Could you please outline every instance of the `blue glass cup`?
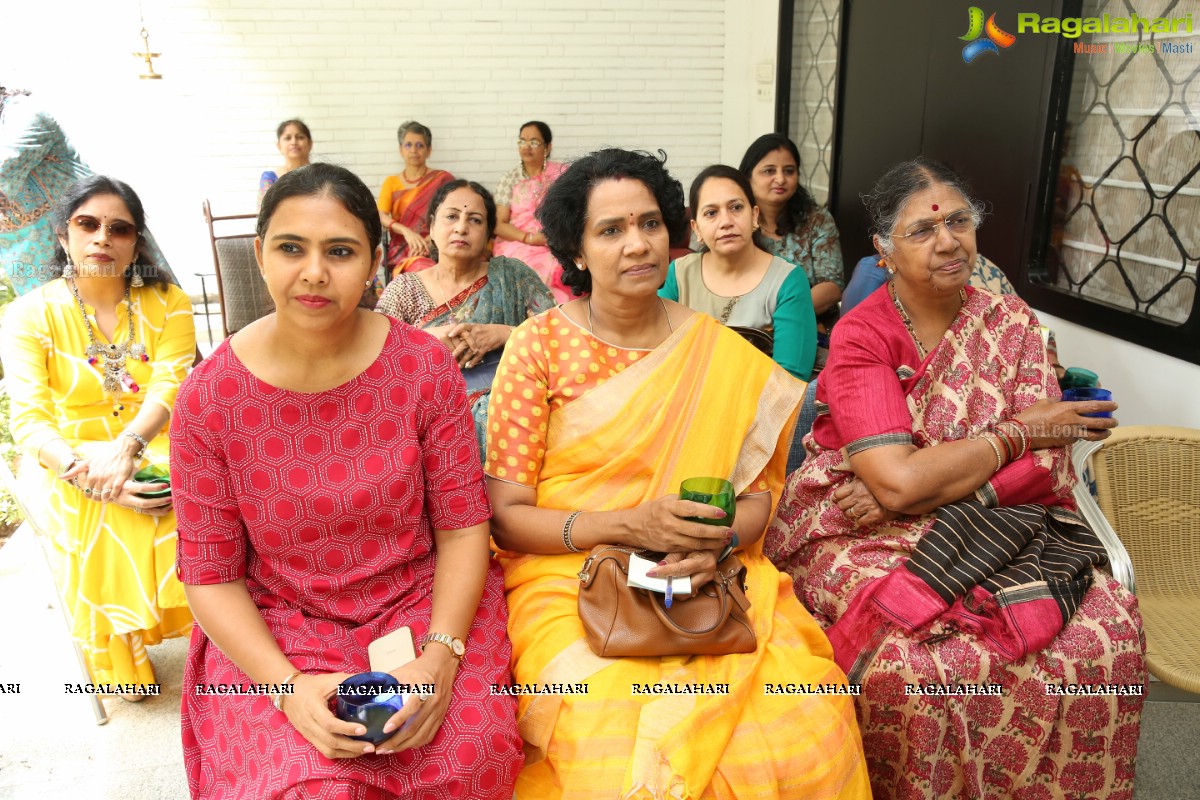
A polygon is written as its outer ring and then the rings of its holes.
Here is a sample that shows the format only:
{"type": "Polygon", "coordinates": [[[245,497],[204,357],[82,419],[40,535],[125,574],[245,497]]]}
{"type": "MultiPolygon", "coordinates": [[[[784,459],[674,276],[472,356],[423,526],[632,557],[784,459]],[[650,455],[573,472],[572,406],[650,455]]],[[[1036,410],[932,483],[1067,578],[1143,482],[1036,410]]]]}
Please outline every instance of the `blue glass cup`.
{"type": "Polygon", "coordinates": [[[402,708],[406,700],[406,694],[400,691],[400,684],[392,674],[381,672],[366,672],[351,676],[339,684],[336,699],[336,715],[340,720],[363,725],[366,729],[366,734],[349,737],[378,745],[396,732],[385,733],[383,728],[387,721],[402,708]]]}
{"type": "MultiPolygon", "coordinates": [[[[1095,387],[1072,387],[1063,391],[1062,396],[1063,401],[1112,401],[1112,391],[1095,387]]],[[[1112,418],[1112,412],[1105,411],[1085,414],[1081,414],[1081,416],[1096,418],[1112,418]]]]}

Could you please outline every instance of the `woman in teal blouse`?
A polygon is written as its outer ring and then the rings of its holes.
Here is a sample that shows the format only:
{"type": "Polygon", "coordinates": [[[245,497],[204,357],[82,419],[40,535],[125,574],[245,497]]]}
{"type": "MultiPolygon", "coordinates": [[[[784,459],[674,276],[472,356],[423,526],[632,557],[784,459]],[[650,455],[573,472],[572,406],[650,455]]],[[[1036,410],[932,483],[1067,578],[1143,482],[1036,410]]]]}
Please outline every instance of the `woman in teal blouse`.
{"type": "Polygon", "coordinates": [[[754,204],[751,184],[740,171],[724,165],[712,165],[701,172],[691,186],[689,201],[693,216],[692,229],[702,244],[701,252],[685,256],[672,263],[660,295],[707,314],[732,327],[758,330],[767,336],[754,336],[766,350],[768,337],[770,356],[794,377],[808,381],[812,372],[816,350],[816,323],[808,277],[804,270],[768,251],[759,228],[759,208],[754,204]]]}

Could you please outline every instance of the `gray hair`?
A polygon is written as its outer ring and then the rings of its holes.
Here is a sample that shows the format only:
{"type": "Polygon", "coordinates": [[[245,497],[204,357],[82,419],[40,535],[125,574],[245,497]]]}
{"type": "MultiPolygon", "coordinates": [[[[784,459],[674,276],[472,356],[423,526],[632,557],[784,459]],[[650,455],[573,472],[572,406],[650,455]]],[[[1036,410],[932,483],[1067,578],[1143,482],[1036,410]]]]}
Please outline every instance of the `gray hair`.
{"type": "Polygon", "coordinates": [[[399,126],[397,133],[398,141],[402,144],[404,138],[407,134],[412,133],[422,136],[425,142],[426,147],[432,147],[432,132],[427,126],[415,121],[407,121],[399,126]]]}
{"type": "Polygon", "coordinates": [[[986,206],[974,197],[965,179],[950,167],[937,161],[920,156],[894,166],[878,180],[870,192],[860,196],[867,210],[871,224],[870,233],[879,238],[879,244],[884,256],[894,251],[892,232],[902,211],[909,200],[916,194],[938,184],[947,186],[959,192],[966,200],[978,228],[986,212],[986,206]]]}

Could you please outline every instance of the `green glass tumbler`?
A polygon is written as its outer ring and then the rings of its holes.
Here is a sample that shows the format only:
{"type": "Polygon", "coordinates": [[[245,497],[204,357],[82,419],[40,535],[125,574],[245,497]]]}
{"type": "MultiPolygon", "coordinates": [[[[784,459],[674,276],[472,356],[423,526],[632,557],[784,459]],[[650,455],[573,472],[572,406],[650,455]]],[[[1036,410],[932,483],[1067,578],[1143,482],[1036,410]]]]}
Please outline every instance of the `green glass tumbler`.
{"type": "Polygon", "coordinates": [[[722,509],[726,514],[725,518],[716,519],[704,517],[688,518],[693,521],[705,524],[729,527],[733,525],[736,511],[736,496],[732,483],[722,478],[706,477],[688,478],[682,482],[679,493],[680,499],[711,505],[722,509]]]}

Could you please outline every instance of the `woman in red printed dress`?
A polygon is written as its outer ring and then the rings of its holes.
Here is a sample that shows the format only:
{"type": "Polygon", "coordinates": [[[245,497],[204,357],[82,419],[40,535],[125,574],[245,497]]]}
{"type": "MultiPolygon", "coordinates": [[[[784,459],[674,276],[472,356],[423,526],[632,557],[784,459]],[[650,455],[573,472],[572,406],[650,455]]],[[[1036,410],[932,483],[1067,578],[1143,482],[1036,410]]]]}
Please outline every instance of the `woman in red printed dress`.
{"type": "Polygon", "coordinates": [[[818,383],[818,419],[806,439],[807,461],[791,475],[763,548],[778,567],[792,576],[796,593],[823,626],[851,683],[863,684],[857,708],[875,798],[1132,798],[1133,774],[1146,672],[1136,599],[1103,570],[1104,548],[1076,513],[1071,493],[1076,480],[1066,447],[1078,439],[1104,439],[1117,420],[1085,416],[1115,410],[1112,402],[1063,402],[1032,311],[1016,295],[998,296],[966,286],[977,256],[975,233],[981,211],[958,176],[940,164],[919,159],[893,167],[866,198],[882,263],[895,275],[836,326],[830,360],[818,383]]]}
{"type": "Polygon", "coordinates": [[[320,163],[285,174],[266,194],[259,216],[256,254],[278,311],[228,339],[181,387],[172,429],[174,498],[180,521],[178,570],[198,622],[191,642],[182,705],[183,742],[191,796],[216,800],[439,798],[509,798],[523,761],[513,699],[490,695],[490,685],[510,680],[506,609],[500,570],[488,556],[489,508],[462,377],[448,351],[432,337],[398,321],[355,307],[379,262],[381,227],[369,189],[343,168],[320,163]],[[342,679],[368,669],[367,645],[405,625],[424,646],[416,659],[391,671],[402,684],[435,685],[430,697],[412,697],[384,728],[393,735],[376,746],[349,737],[366,732],[360,725],[337,720],[328,704],[342,679]],[[287,687],[264,696],[208,693],[253,683],[287,687]]]}

